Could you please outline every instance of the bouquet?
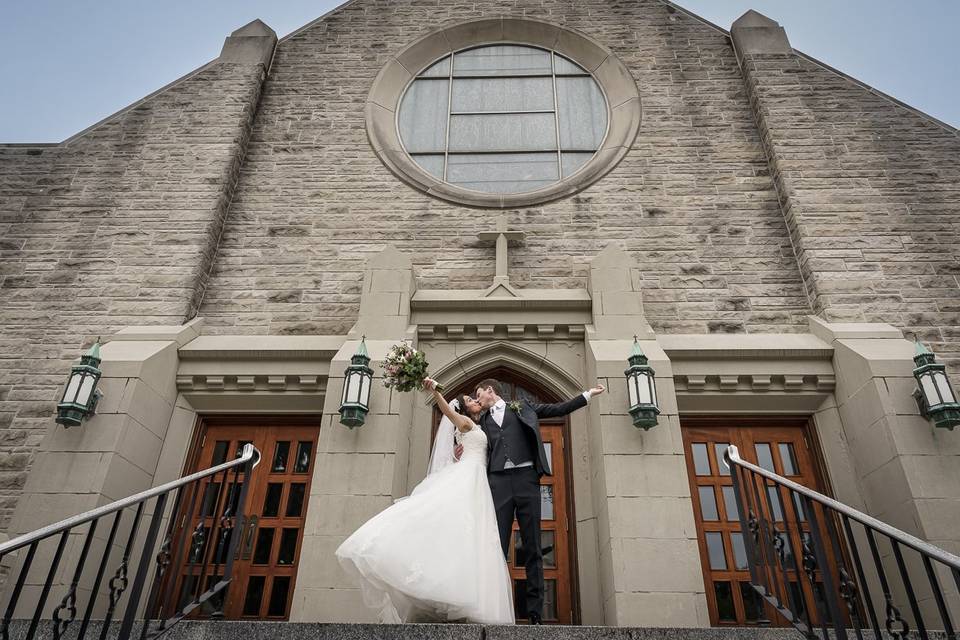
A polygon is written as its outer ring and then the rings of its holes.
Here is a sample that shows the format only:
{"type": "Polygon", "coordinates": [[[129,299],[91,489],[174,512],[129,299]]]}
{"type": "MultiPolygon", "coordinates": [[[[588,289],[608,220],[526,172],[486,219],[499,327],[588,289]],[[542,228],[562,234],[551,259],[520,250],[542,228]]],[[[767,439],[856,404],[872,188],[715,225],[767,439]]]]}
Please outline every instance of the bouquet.
{"type": "MultiPolygon", "coordinates": [[[[421,387],[424,379],[428,376],[427,370],[428,364],[424,353],[413,349],[408,343],[399,343],[392,347],[383,361],[384,375],[384,384],[386,388],[393,388],[403,392],[411,391],[421,387]]],[[[442,386],[437,383],[436,390],[442,393],[442,386]]]]}

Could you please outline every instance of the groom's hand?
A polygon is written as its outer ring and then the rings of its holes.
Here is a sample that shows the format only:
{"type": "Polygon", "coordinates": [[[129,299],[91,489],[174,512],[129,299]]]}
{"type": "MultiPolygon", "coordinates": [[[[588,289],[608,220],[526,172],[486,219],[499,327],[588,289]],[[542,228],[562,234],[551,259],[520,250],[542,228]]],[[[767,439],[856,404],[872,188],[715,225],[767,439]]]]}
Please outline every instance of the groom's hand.
{"type": "Polygon", "coordinates": [[[599,384],[595,387],[590,389],[591,397],[594,397],[603,393],[605,389],[604,385],[599,384]]]}

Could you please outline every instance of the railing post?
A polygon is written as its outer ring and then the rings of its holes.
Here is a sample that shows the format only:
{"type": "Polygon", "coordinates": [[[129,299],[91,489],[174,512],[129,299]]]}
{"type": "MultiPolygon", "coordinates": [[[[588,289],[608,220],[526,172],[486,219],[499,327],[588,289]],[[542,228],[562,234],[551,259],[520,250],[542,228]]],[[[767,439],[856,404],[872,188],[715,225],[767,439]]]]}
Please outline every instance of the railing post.
{"type": "Polygon", "coordinates": [[[144,544],[136,576],[131,590],[128,597],[127,608],[119,632],[119,638],[129,638],[136,617],[140,599],[153,553],[166,502],[167,493],[158,495],[154,510],[144,544]]]}

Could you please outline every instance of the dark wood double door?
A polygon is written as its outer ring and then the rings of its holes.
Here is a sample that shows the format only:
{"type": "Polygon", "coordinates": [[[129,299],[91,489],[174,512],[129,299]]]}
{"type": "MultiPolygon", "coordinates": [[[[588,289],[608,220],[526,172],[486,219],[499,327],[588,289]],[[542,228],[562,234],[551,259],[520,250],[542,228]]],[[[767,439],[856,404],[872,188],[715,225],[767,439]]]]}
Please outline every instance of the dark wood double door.
{"type": "MultiPolygon", "coordinates": [[[[736,625],[758,625],[787,626],[788,622],[758,596],[751,586],[748,559],[730,472],[723,460],[723,453],[730,444],[736,445],[743,459],[821,493],[826,492],[806,421],[775,421],[722,419],[714,420],[685,421],[682,426],[684,448],[697,528],[699,546],[711,623],[715,626],[736,625]]],[[[819,571],[814,585],[800,572],[792,550],[802,548],[804,542],[810,543],[810,523],[799,499],[792,505],[785,505],[771,482],[757,491],[766,491],[764,518],[784,550],[783,565],[786,582],[778,585],[782,602],[795,602],[801,617],[811,616],[817,625],[817,610],[804,611],[805,603],[823,602],[824,586],[819,571]]],[[[836,566],[830,551],[831,566],[836,566]]]]}
{"type": "MultiPolygon", "coordinates": [[[[552,475],[541,477],[541,546],[543,553],[544,583],[544,600],[543,621],[548,624],[579,624],[579,614],[576,608],[575,542],[573,528],[574,520],[571,495],[572,479],[568,453],[569,423],[567,418],[540,420],[540,429],[545,449],[551,465],[552,475]]],[[[457,389],[457,393],[473,394],[479,381],[488,377],[496,378],[503,387],[503,396],[506,401],[526,399],[534,403],[549,403],[562,401],[530,381],[519,377],[507,370],[499,369],[476,377],[457,389]]],[[[526,577],[524,568],[526,557],[519,531],[519,524],[515,520],[507,561],[514,587],[514,604],[517,623],[527,623],[528,617],[525,607],[526,577]]],[[[440,413],[435,411],[434,430],[440,419],[440,413]]]]}
{"type": "MultiPolygon", "coordinates": [[[[224,462],[230,457],[239,455],[245,443],[252,443],[261,453],[262,459],[253,472],[246,501],[245,516],[235,530],[241,536],[235,555],[232,580],[225,597],[213,599],[197,610],[192,617],[222,616],[228,619],[288,619],[294,589],[319,430],[319,421],[281,419],[245,422],[234,419],[208,419],[201,422],[186,473],[193,473],[224,462]]],[[[239,495],[231,474],[226,488],[221,487],[222,475],[206,478],[192,507],[183,507],[176,522],[179,527],[189,527],[189,533],[202,526],[208,540],[216,526],[217,500],[235,500],[239,495]]],[[[204,573],[202,559],[211,557],[203,544],[191,547],[175,575],[179,606],[188,603],[196,594],[199,578],[204,573]]],[[[219,580],[219,575],[209,575],[209,567],[204,589],[219,580]]]]}

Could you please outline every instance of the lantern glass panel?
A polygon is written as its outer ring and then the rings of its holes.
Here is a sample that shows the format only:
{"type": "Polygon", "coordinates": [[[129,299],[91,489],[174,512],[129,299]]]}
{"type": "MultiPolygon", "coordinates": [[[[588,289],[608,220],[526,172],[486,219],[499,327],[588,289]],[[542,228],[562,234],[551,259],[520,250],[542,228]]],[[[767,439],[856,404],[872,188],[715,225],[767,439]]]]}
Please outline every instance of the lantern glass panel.
{"type": "Polygon", "coordinates": [[[93,375],[87,373],[83,375],[83,379],[78,393],[76,402],[81,405],[88,406],[96,379],[93,375]]]}
{"type": "Polygon", "coordinates": [[[651,386],[651,403],[657,407],[657,398],[655,378],[652,374],[649,379],[651,386]]]}
{"type": "Polygon", "coordinates": [[[920,375],[920,380],[923,392],[927,402],[928,406],[932,407],[941,404],[933,379],[933,377],[929,372],[920,375]]]}
{"type": "Polygon", "coordinates": [[[651,389],[651,377],[647,373],[641,374],[639,392],[640,390],[640,403],[648,405],[652,404],[651,389]]]}
{"type": "Polygon", "coordinates": [[[358,397],[358,402],[366,408],[368,405],[368,400],[370,377],[365,374],[361,374],[358,397]]]}
{"type": "Polygon", "coordinates": [[[944,403],[951,403],[956,401],[947,377],[945,373],[937,371],[934,375],[935,382],[940,394],[941,398],[944,403]]]}
{"type": "Polygon", "coordinates": [[[637,389],[639,374],[630,374],[627,379],[628,395],[629,405],[632,407],[638,405],[638,393],[637,389]]]}
{"type": "Polygon", "coordinates": [[[76,395],[83,377],[82,373],[72,373],[66,389],[63,395],[62,402],[69,403],[75,402],[76,395]]]}
{"type": "Polygon", "coordinates": [[[347,400],[350,389],[350,385],[352,377],[349,373],[345,376],[343,390],[341,401],[341,405],[347,404],[347,400]]]}
{"type": "Polygon", "coordinates": [[[358,372],[352,372],[349,377],[349,390],[347,398],[347,402],[351,404],[359,402],[361,382],[363,378],[362,374],[358,372]]]}

